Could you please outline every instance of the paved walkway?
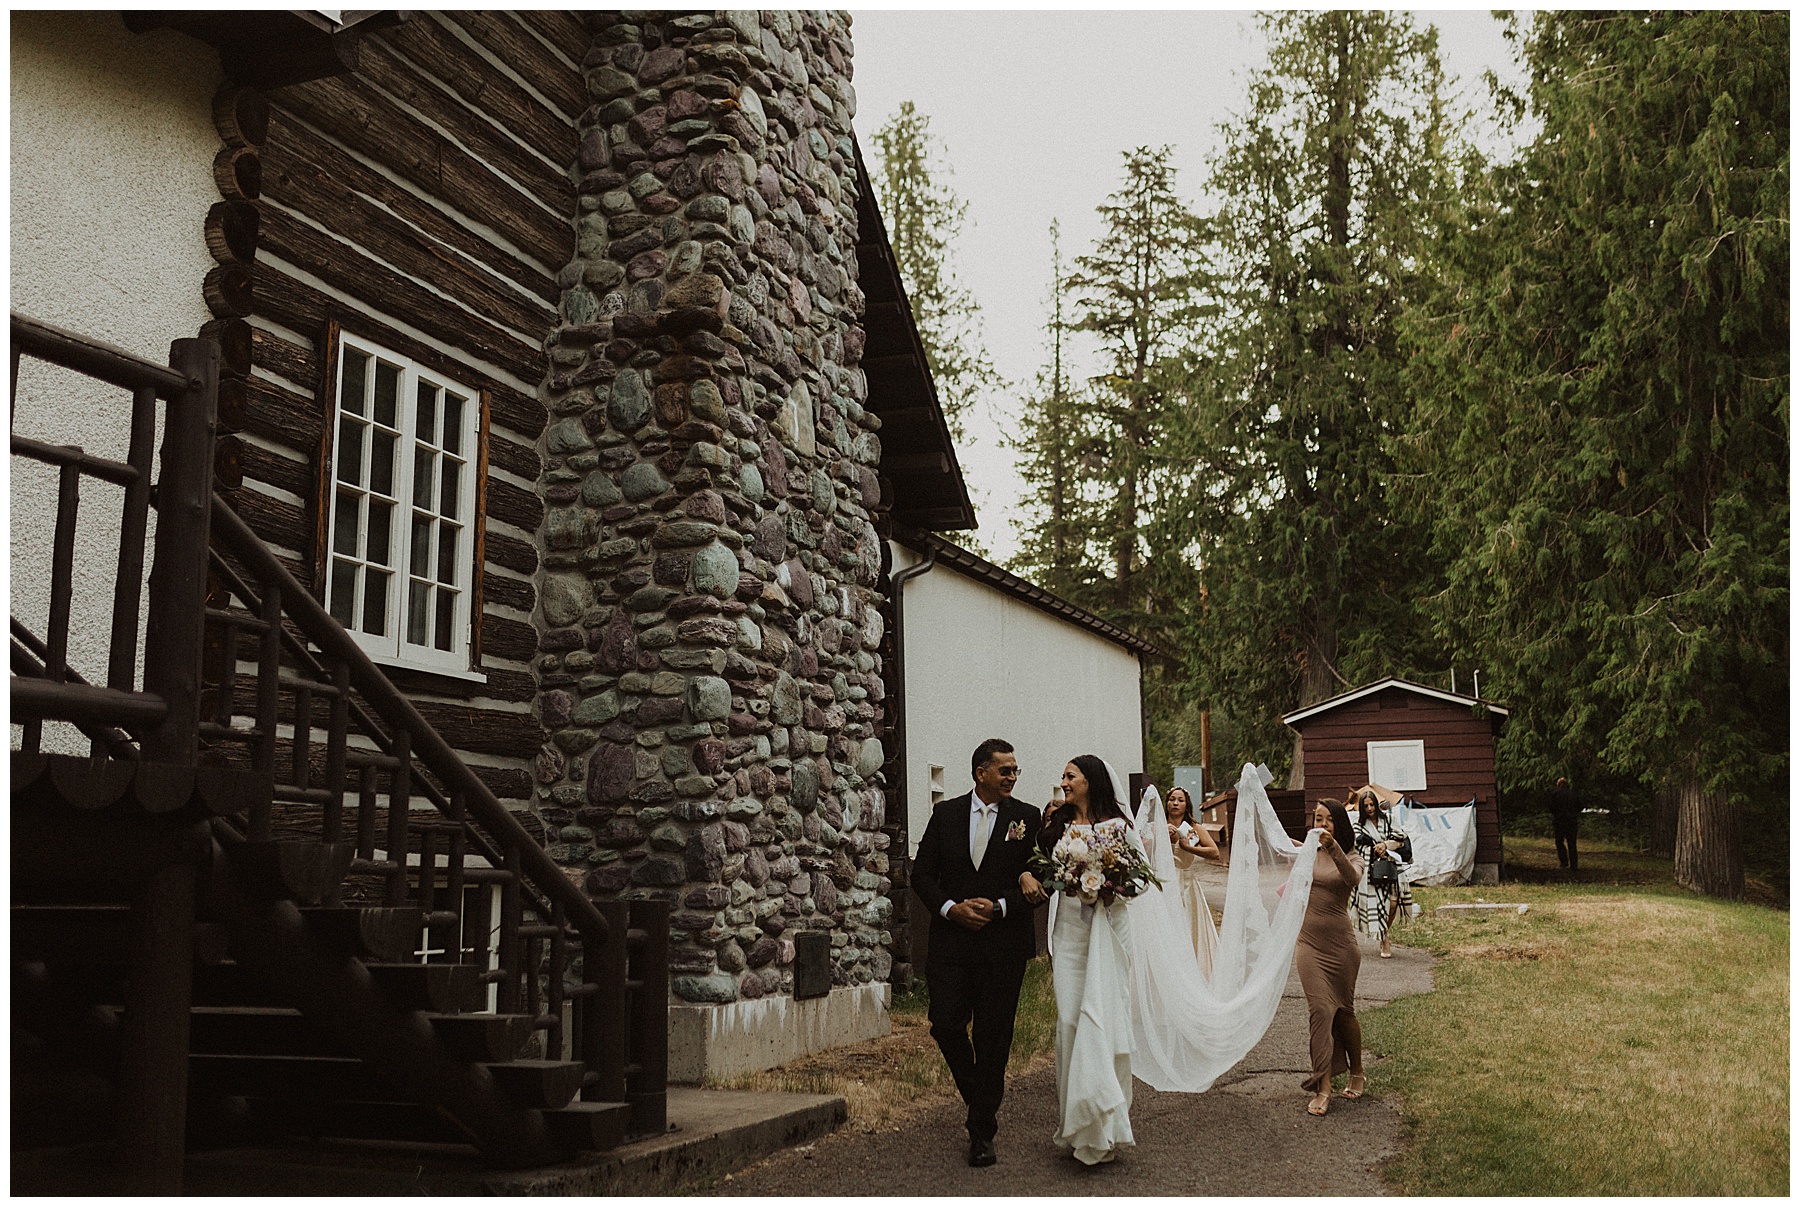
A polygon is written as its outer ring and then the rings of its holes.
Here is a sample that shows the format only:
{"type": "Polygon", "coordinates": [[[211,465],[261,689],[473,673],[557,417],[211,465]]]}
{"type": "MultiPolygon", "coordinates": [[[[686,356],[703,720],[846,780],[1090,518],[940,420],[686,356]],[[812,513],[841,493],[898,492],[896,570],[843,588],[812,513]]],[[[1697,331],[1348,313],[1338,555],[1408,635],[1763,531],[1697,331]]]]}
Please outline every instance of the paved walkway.
{"type": "MultiPolygon", "coordinates": [[[[836,1133],[804,1148],[788,1150],[718,1183],[713,1192],[724,1195],[1294,1195],[1387,1193],[1375,1167],[1399,1148],[1401,1123],[1398,1113],[1379,1099],[1382,1079],[1379,1063],[1370,1065],[1371,1095],[1353,1103],[1337,1097],[1323,1120],[1305,1115],[1307,1096],[1299,1085],[1308,1068],[1305,1002],[1297,979],[1292,977],[1273,1024],[1261,1043],[1206,1094],[1159,1093],[1138,1081],[1131,1116],[1138,1146],[1109,1165],[1089,1168],[1060,1153],[1050,1141],[1057,1124],[1054,1068],[1047,1066],[1009,1082],[997,1139],[998,1165],[984,1169],[968,1168],[960,1102],[932,1109],[895,1131],[872,1134],[836,1133]]],[[[1396,947],[1394,959],[1378,960],[1373,943],[1365,943],[1358,989],[1359,1011],[1432,989],[1431,957],[1421,950],[1396,947]]]]}

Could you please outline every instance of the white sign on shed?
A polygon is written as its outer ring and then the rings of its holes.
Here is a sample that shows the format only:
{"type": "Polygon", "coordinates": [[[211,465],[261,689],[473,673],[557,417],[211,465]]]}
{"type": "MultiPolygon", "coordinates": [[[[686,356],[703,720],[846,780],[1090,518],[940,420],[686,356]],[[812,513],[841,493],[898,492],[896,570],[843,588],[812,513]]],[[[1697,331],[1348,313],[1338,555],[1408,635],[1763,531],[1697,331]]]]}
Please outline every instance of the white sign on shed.
{"type": "Polygon", "coordinates": [[[1424,791],[1427,787],[1424,747],[1423,740],[1368,741],[1367,752],[1369,782],[1398,791],[1409,792],[1424,791]]]}

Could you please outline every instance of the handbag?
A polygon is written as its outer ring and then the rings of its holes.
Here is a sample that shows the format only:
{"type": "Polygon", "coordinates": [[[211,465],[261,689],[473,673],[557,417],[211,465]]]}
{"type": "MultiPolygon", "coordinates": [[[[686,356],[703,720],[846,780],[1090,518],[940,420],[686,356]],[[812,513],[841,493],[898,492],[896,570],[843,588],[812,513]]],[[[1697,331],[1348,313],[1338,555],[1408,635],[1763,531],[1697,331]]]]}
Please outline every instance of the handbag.
{"type": "Polygon", "coordinates": [[[1372,861],[1367,873],[1367,879],[1371,885],[1388,885],[1397,883],[1399,871],[1398,865],[1388,858],[1378,857],[1372,861]]]}
{"type": "Polygon", "coordinates": [[[1402,862],[1410,864],[1414,857],[1411,838],[1403,831],[1397,830],[1391,818],[1383,818],[1383,834],[1392,854],[1402,862]]]}

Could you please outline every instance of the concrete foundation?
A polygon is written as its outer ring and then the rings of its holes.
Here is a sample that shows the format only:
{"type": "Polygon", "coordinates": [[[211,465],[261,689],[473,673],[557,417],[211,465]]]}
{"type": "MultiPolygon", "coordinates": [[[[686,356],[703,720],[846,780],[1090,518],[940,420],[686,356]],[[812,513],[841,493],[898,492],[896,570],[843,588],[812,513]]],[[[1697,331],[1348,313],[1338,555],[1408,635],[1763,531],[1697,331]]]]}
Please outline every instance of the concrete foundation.
{"type": "Polygon", "coordinates": [[[784,994],[717,1005],[671,1004],[669,1015],[669,1078],[672,1083],[695,1084],[717,1082],[768,1069],[832,1047],[879,1037],[889,1033],[889,984],[879,983],[837,988],[824,997],[798,1001],[784,994]]]}
{"type": "Polygon", "coordinates": [[[1499,862],[1485,863],[1478,863],[1474,865],[1473,872],[1469,883],[1480,885],[1497,885],[1500,881],[1500,866],[1499,862]]]}
{"type": "MultiPolygon", "coordinates": [[[[639,1140],[607,1152],[585,1154],[565,1164],[526,1170],[499,1169],[480,1161],[467,1146],[337,1141],[296,1142],[263,1148],[231,1148],[188,1153],[184,1193],[210,1197],[285,1196],[352,1196],[517,1197],[619,1195],[658,1196],[706,1190],[714,1180],[785,1148],[817,1141],[845,1122],[847,1108],[842,1097],[786,1093],[706,1090],[671,1087],[668,1099],[669,1133],[639,1140]]],[[[105,1180],[110,1154],[103,1144],[58,1149],[14,1151],[11,1171],[13,1192],[24,1195],[93,1196],[112,1192],[105,1180]]]]}

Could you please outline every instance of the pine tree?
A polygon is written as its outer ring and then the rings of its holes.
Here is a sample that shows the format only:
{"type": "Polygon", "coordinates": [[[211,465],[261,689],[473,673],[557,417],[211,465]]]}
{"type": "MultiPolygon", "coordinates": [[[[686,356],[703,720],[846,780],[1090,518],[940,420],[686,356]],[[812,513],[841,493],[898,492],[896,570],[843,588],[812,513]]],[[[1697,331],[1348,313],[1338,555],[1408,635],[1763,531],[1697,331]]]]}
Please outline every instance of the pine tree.
{"type": "Polygon", "coordinates": [[[1412,328],[1419,439],[1411,470],[1433,474],[1437,548],[1448,566],[1448,586],[1435,607],[1445,640],[1481,650],[1514,705],[1510,759],[1544,778],[1593,766],[1637,776],[1677,813],[1674,842],[1678,881],[1716,896],[1743,895],[1742,807],[1763,801],[1772,837],[1785,834],[1788,658],[1788,19],[1785,13],[1540,13],[1522,46],[1531,74],[1529,111],[1543,129],[1518,162],[1495,171],[1440,258],[1444,289],[1412,328]]]}
{"type": "Polygon", "coordinates": [[[1094,493],[1087,484],[1088,468],[1099,463],[1101,443],[1087,420],[1095,408],[1083,401],[1084,385],[1072,377],[1068,362],[1067,275],[1061,249],[1059,222],[1051,221],[1052,272],[1047,329],[1049,362],[1038,372],[1034,390],[1025,398],[1015,431],[1006,438],[1007,446],[1019,455],[1017,468],[1028,489],[1019,551],[1013,560],[1014,568],[1053,591],[1073,599],[1094,597],[1101,576],[1089,555],[1090,538],[1096,526],[1094,493]]]}
{"type": "Polygon", "coordinates": [[[1417,284],[1418,261],[1452,181],[1447,160],[1443,77],[1433,28],[1419,29],[1401,12],[1309,12],[1268,15],[1269,62],[1252,77],[1247,108],[1225,128],[1226,149],[1213,163],[1212,187],[1225,201],[1208,223],[1220,265],[1225,313],[1209,346],[1208,372],[1181,431],[1200,470],[1190,508],[1201,536],[1203,599],[1190,632],[1192,697],[1229,707],[1243,756],[1285,762],[1282,712],[1327,697],[1363,679],[1411,671],[1423,644],[1414,596],[1430,576],[1418,557],[1426,542],[1388,498],[1392,443],[1402,420],[1395,321],[1417,284]]]}
{"type": "Polygon", "coordinates": [[[1124,183],[1098,210],[1107,227],[1091,254],[1078,258],[1078,272],[1068,281],[1080,314],[1074,329],[1097,333],[1106,370],[1095,382],[1092,399],[1082,409],[1101,442],[1088,473],[1089,485],[1106,504],[1089,536],[1090,552],[1104,551],[1111,569],[1104,610],[1120,622],[1141,630],[1173,615],[1156,597],[1170,594],[1186,569],[1178,550],[1155,538],[1168,532],[1154,522],[1187,467],[1171,461],[1163,443],[1171,412],[1184,398],[1189,373],[1188,346],[1203,313],[1205,279],[1194,215],[1175,193],[1169,149],[1139,148],[1124,155],[1124,183]]]}
{"type": "Polygon", "coordinates": [[[946,180],[952,171],[943,160],[944,148],[929,129],[929,117],[918,112],[911,101],[904,101],[872,138],[879,158],[876,180],[890,241],[933,379],[953,436],[962,439],[970,410],[982,393],[1000,382],[983,344],[979,304],[957,278],[952,251],[966,216],[967,204],[956,196],[946,180]]]}

